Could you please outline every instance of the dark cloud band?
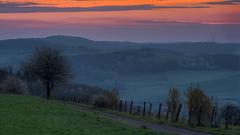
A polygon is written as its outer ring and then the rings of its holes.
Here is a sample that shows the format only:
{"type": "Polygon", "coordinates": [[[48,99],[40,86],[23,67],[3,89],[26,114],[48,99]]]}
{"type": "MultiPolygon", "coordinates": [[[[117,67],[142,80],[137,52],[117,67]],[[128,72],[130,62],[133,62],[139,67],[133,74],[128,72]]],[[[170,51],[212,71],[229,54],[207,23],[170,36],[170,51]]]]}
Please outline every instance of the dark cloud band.
{"type": "Polygon", "coordinates": [[[240,0],[226,0],[224,1],[209,2],[205,2],[204,4],[213,5],[240,5],[240,0]]]}
{"type": "Polygon", "coordinates": [[[147,10],[160,9],[165,8],[163,9],[178,8],[206,8],[209,6],[166,6],[148,5],[138,5],[120,6],[105,6],[87,7],[67,7],[63,8],[59,7],[49,6],[40,5],[39,3],[22,3],[4,2],[6,3],[0,2],[0,13],[27,13],[46,12],[81,12],[106,11],[104,12],[111,11],[121,11],[140,10],[147,10]]]}

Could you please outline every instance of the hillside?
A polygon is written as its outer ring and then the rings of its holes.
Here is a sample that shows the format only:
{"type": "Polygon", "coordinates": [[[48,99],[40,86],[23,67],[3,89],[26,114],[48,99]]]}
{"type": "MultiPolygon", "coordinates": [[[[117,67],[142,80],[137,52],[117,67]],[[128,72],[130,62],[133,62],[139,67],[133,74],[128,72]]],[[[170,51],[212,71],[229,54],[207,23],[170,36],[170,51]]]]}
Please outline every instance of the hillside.
{"type": "Polygon", "coordinates": [[[228,92],[228,90],[233,91],[240,88],[239,84],[240,76],[240,44],[236,43],[213,43],[209,42],[169,43],[140,43],[126,42],[104,41],[95,41],[88,39],[79,37],[59,36],[51,36],[44,38],[12,39],[0,41],[0,68],[11,64],[16,70],[28,57],[34,48],[46,46],[56,48],[62,51],[71,62],[74,76],[74,82],[80,84],[85,84],[110,89],[116,87],[120,89],[120,94],[127,99],[143,100],[164,101],[164,97],[162,95],[166,95],[166,91],[173,86],[179,87],[179,88],[183,93],[191,83],[199,83],[209,93],[216,97],[223,98],[231,98],[240,100],[234,93],[228,92]],[[162,100],[158,97],[163,97],[162,100]]]}
{"type": "Polygon", "coordinates": [[[0,95],[0,132],[1,135],[61,135],[77,135],[75,134],[87,135],[133,135],[137,134],[142,135],[167,135],[165,134],[156,134],[145,129],[136,128],[126,125],[122,124],[100,117],[96,114],[92,113],[83,112],[75,106],[68,105],[60,102],[54,101],[49,101],[42,99],[34,97],[21,96],[5,95],[0,95]]]}

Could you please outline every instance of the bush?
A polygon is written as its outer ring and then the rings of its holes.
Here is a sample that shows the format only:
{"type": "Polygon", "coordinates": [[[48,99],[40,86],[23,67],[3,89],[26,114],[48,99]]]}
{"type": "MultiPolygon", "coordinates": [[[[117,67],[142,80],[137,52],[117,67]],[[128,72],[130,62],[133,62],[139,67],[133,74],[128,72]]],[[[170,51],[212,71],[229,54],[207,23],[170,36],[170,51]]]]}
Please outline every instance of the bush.
{"type": "Polygon", "coordinates": [[[108,100],[103,96],[99,96],[95,98],[94,103],[93,103],[95,107],[106,108],[109,106],[108,100]]]}
{"type": "Polygon", "coordinates": [[[2,91],[1,92],[5,93],[20,94],[28,94],[27,86],[24,81],[21,80],[17,78],[12,76],[8,76],[6,80],[4,80],[1,87],[2,91]]]}
{"type": "Polygon", "coordinates": [[[117,108],[118,100],[119,102],[119,97],[118,90],[116,89],[112,89],[114,90],[108,91],[104,94],[102,96],[98,96],[94,101],[94,106],[98,107],[102,107],[107,108],[115,109],[117,108]]]}
{"type": "Polygon", "coordinates": [[[105,94],[105,98],[107,99],[108,103],[108,107],[112,109],[117,108],[117,106],[119,99],[119,93],[117,89],[114,89],[110,91],[105,94]]]}
{"type": "Polygon", "coordinates": [[[171,117],[172,122],[175,122],[176,120],[177,115],[177,111],[181,103],[180,95],[179,91],[175,88],[171,88],[168,95],[167,102],[167,103],[171,117]]]}
{"type": "Polygon", "coordinates": [[[213,107],[213,102],[211,98],[207,96],[203,90],[198,87],[190,87],[187,92],[186,97],[187,95],[187,100],[188,114],[189,116],[188,123],[192,125],[192,126],[195,125],[199,126],[202,125],[210,124],[211,120],[211,115],[213,107]]]}
{"type": "Polygon", "coordinates": [[[0,68],[0,84],[6,79],[8,74],[7,70],[0,68]]]}
{"type": "Polygon", "coordinates": [[[236,106],[238,105],[230,104],[226,104],[228,105],[225,105],[222,109],[221,117],[225,120],[225,127],[227,130],[228,126],[229,125],[240,125],[240,107],[236,106]]]}

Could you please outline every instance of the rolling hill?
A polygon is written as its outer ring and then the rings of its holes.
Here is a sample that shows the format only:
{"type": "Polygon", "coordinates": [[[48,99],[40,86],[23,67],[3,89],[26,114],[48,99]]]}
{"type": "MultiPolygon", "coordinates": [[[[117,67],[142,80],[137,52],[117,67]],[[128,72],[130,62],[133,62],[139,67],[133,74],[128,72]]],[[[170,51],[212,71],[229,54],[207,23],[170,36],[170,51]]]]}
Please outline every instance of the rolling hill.
{"type": "Polygon", "coordinates": [[[227,92],[233,89],[240,89],[240,85],[232,85],[234,84],[238,84],[240,80],[240,44],[234,43],[214,43],[208,42],[178,43],[141,43],[125,42],[103,41],[95,41],[80,37],[58,36],[52,36],[44,38],[13,39],[0,41],[0,66],[12,65],[16,69],[28,58],[34,48],[46,46],[55,48],[61,50],[71,62],[74,73],[74,82],[81,84],[85,84],[107,88],[111,88],[115,87],[119,88],[122,96],[127,99],[146,100],[151,100],[155,101],[164,100],[164,95],[169,88],[173,86],[179,87],[183,93],[191,83],[199,83],[204,89],[215,97],[224,98],[237,98],[236,93],[227,92]]]}

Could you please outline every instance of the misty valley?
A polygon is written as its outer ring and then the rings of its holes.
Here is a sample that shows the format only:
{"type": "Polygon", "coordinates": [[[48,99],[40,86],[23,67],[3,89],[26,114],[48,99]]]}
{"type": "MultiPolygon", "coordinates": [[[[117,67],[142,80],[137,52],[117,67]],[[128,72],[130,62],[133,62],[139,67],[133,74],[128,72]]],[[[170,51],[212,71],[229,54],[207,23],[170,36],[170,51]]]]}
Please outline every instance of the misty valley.
{"type": "Polygon", "coordinates": [[[73,71],[73,83],[101,87],[99,88],[110,89],[115,88],[119,89],[121,98],[128,100],[133,100],[140,103],[147,101],[155,103],[164,102],[170,87],[176,87],[184,94],[190,85],[198,85],[205,90],[207,94],[222,101],[239,102],[240,100],[239,93],[240,85],[240,44],[236,43],[193,42],[165,43],[142,43],[126,42],[104,41],[95,41],[79,37],[59,36],[50,36],[52,37],[42,38],[14,39],[0,41],[0,67],[12,66],[14,71],[19,69],[21,64],[29,57],[34,48],[46,46],[61,50],[71,63],[73,71]]]}

